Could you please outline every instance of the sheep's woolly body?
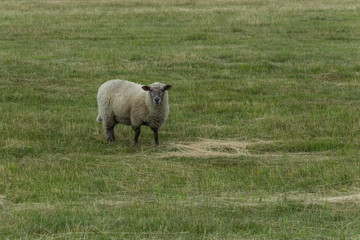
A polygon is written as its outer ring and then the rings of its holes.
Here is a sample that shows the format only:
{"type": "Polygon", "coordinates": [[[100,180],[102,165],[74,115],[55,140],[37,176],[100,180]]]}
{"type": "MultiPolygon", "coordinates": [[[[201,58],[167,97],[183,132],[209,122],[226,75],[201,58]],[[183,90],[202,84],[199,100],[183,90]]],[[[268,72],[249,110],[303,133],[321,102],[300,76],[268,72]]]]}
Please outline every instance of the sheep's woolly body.
{"type": "MultiPolygon", "coordinates": [[[[143,90],[142,85],[123,80],[110,80],[100,86],[97,97],[99,114],[96,121],[102,121],[104,129],[112,127],[118,123],[127,125],[131,125],[134,129],[138,128],[142,125],[146,125],[153,129],[158,129],[163,125],[167,118],[169,113],[168,96],[166,90],[163,97],[162,103],[158,105],[153,104],[149,92],[143,90]]],[[[154,83],[150,86],[156,86],[163,87],[164,85],[160,83],[154,83]]]]}

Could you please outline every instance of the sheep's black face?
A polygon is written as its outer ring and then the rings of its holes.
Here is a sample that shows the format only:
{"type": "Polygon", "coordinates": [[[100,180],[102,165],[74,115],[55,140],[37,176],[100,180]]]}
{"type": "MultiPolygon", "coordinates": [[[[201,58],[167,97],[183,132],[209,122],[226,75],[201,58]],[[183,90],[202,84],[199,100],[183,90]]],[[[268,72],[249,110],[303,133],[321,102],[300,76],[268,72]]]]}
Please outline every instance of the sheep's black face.
{"type": "Polygon", "coordinates": [[[149,94],[154,104],[159,105],[157,104],[161,104],[163,97],[165,93],[165,91],[170,90],[170,89],[172,86],[171,85],[167,85],[163,86],[156,85],[154,86],[142,86],[143,90],[148,91],[149,91],[149,94]]]}

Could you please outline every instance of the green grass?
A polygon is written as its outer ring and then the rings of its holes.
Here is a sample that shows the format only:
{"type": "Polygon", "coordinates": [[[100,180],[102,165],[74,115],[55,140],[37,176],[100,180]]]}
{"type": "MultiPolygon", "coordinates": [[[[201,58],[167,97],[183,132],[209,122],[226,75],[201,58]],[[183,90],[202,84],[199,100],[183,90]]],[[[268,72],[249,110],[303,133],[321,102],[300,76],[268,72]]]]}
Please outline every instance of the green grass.
{"type": "Polygon", "coordinates": [[[54,1],[12,1],[2,0],[0,7],[0,239],[295,239],[356,239],[360,237],[360,164],[359,160],[360,136],[360,59],[359,2],[350,0],[290,1],[241,0],[237,1],[198,0],[54,1]],[[101,124],[95,121],[97,114],[96,96],[98,88],[103,82],[117,78],[147,84],[157,81],[173,85],[170,95],[170,117],[159,133],[160,147],[155,149],[151,130],[143,127],[138,148],[131,147],[134,132],[129,126],[116,126],[115,131],[116,143],[107,145],[101,124]]]}

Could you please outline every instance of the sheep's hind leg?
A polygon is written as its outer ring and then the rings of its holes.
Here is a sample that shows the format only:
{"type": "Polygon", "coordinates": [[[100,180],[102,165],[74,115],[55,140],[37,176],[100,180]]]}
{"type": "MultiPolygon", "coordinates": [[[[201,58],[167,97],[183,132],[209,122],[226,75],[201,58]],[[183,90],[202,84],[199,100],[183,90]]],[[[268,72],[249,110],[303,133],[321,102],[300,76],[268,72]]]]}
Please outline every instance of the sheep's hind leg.
{"type": "Polygon", "coordinates": [[[139,127],[133,127],[133,128],[135,132],[135,134],[133,146],[137,146],[138,144],[138,138],[140,134],[141,128],[139,127]]]}
{"type": "Polygon", "coordinates": [[[105,131],[106,133],[106,137],[108,143],[113,142],[115,141],[114,130],[114,126],[108,128],[107,127],[105,131]]]}
{"type": "Polygon", "coordinates": [[[110,143],[115,141],[114,130],[114,128],[116,124],[116,122],[113,115],[108,114],[104,114],[101,116],[102,120],[102,124],[104,129],[107,142],[110,143]]]}

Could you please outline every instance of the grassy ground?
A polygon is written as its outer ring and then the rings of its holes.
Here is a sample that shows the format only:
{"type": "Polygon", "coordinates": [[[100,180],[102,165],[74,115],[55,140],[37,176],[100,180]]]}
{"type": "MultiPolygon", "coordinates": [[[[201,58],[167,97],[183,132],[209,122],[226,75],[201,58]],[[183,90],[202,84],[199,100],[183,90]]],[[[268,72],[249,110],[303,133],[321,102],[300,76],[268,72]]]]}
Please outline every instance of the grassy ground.
{"type": "Polygon", "coordinates": [[[144,239],[356,239],[360,237],[360,165],[359,158],[360,136],[360,59],[359,2],[351,0],[292,1],[288,0],[241,0],[237,1],[195,0],[151,1],[139,0],[113,1],[4,1],[0,2],[0,213],[0,239],[77,239],[144,239]],[[160,132],[160,148],[154,148],[152,132],[144,127],[138,148],[131,147],[133,132],[129,126],[116,126],[116,144],[107,144],[101,125],[95,122],[97,114],[96,95],[98,87],[108,79],[126,79],[145,84],[158,81],[175,86],[170,92],[170,117],[160,132]]]}

